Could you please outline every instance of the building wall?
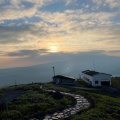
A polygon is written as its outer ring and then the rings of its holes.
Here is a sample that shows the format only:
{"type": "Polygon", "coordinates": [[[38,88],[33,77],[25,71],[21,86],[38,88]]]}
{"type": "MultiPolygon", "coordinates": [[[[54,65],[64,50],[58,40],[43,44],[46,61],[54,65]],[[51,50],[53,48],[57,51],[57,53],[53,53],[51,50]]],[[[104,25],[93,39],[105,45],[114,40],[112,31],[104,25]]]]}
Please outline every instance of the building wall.
{"type": "Polygon", "coordinates": [[[54,78],[53,81],[54,83],[59,84],[75,84],[75,80],[73,80],[65,78],[54,78]]]}
{"type": "Polygon", "coordinates": [[[74,84],[75,82],[75,80],[67,79],[63,78],[65,79],[62,79],[62,83],[60,84],[74,84]]]}
{"type": "Polygon", "coordinates": [[[95,76],[90,76],[83,73],[82,72],[81,79],[82,79],[86,82],[95,87],[99,86],[103,86],[101,84],[101,82],[105,81],[108,82],[106,81],[110,82],[110,86],[111,84],[111,76],[106,74],[102,74],[102,73],[94,75],[95,76]]]}
{"type": "Polygon", "coordinates": [[[101,83],[102,82],[106,82],[104,81],[109,82],[110,82],[110,86],[111,84],[111,76],[110,75],[99,73],[101,74],[97,74],[93,76],[93,86],[102,86],[101,83]],[[95,84],[95,81],[98,81],[98,84],[95,84]]]}
{"type": "Polygon", "coordinates": [[[90,76],[83,73],[81,75],[81,79],[82,79],[89,84],[92,85],[93,78],[90,76]]]}
{"type": "Polygon", "coordinates": [[[53,81],[55,84],[60,84],[60,79],[58,78],[54,78],[53,81]]]}

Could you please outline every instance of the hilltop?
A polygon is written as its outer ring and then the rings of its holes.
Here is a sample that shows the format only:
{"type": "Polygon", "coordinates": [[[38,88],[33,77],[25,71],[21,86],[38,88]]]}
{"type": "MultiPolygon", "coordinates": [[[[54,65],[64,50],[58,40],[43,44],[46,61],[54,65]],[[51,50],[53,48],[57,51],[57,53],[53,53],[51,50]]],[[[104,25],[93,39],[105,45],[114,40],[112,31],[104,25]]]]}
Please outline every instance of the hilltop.
{"type": "MultiPolygon", "coordinates": [[[[15,98],[13,99],[11,98],[6,100],[6,104],[2,104],[1,108],[0,109],[0,119],[2,120],[6,119],[6,117],[10,119],[15,120],[19,118],[24,119],[37,118],[42,120],[45,115],[48,114],[52,114],[57,111],[60,111],[72,105],[76,104],[76,100],[69,96],[63,96],[59,99],[55,98],[54,94],[46,92],[40,89],[40,83],[35,83],[33,84],[26,84],[15,86],[11,86],[0,90],[0,95],[4,97],[7,92],[8,94],[12,93],[16,94],[15,98]],[[6,109],[7,107],[7,116],[6,116],[6,109]]],[[[105,91],[95,91],[83,90],[62,86],[57,86],[51,83],[47,83],[43,85],[43,88],[47,90],[48,89],[65,92],[79,94],[87,98],[91,105],[89,109],[83,110],[74,115],[73,115],[68,119],[71,120],[97,120],[119,120],[120,116],[119,114],[120,112],[120,102],[119,98],[114,97],[114,95],[105,91]]],[[[112,82],[114,87],[120,88],[120,79],[118,76],[117,78],[113,78],[112,82]]],[[[80,82],[82,86],[86,86],[83,82],[80,82]]],[[[9,98],[9,95],[7,95],[7,98],[9,98]]],[[[58,95],[57,98],[59,98],[58,95]]]]}

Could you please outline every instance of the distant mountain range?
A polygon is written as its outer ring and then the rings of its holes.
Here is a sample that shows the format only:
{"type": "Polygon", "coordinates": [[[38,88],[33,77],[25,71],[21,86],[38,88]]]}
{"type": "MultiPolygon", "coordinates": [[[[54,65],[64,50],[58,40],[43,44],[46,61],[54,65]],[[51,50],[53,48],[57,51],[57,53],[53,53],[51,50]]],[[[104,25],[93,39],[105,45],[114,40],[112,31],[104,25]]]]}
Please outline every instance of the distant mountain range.
{"type": "MultiPolygon", "coordinates": [[[[47,82],[52,81],[53,73],[52,67],[53,67],[54,65],[56,74],[69,76],[77,78],[79,78],[81,71],[88,69],[93,69],[92,61],[91,61],[87,59],[80,59],[82,60],[76,59],[72,59],[74,60],[68,61],[55,62],[51,63],[43,64],[33,66],[25,67],[10,68],[4,69],[0,69],[0,87],[8,85],[22,84],[26,83],[39,82],[47,82]]],[[[102,72],[108,73],[114,75],[119,75],[120,77],[120,68],[118,64],[120,62],[118,62],[111,60],[112,61],[105,60],[103,61],[99,59],[98,58],[97,63],[95,60],[95,66],[97,71],[102,72]]]]}
{"type": "Polygon", "coordinates": [[[20,84],[24,83],[39,82],[47,82],[52,80],[52,66],[47,65],[49,64],[46,64],[42,65],[38,65],[27,67],[22,67],[12,68],[4,69],[0,69],[0,87],[5,85],[9,85],[20,84]]]}

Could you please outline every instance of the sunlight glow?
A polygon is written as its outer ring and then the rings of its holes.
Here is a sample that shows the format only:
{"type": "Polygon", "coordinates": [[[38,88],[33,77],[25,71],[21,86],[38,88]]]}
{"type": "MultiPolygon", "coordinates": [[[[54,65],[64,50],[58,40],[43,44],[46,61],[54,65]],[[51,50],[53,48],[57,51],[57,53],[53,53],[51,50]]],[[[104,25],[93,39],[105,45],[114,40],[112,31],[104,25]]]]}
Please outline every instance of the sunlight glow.
{"type": "Polygon", "coordinates": [[[50,46],[51,53],[52,52],[57,52],[57,47],[55,46],[50,46]]]}

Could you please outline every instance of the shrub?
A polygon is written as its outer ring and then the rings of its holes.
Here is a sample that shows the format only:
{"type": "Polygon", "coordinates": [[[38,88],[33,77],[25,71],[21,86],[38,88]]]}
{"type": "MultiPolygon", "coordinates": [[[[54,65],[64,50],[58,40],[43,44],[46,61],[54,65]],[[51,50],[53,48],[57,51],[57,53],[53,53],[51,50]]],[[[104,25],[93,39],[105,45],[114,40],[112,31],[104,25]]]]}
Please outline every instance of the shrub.
{"type": "Polygon", "coordinates": [[[5,119],[17,120],[15,119],[19,120],[22,116],[20,112],[15,110],[11,110],[9,111],[6,113],[7,112],[2,113],[2,116],[1,114],[0,118],[4,120],[5,119]]]}
{"type": "Polygon", "coordinates": [[[57,100],[63,99],[63,94],[61,94],[61,93],[57,91],[52,93],[52,97],[55,99],[59,99],[57,100]]]}

